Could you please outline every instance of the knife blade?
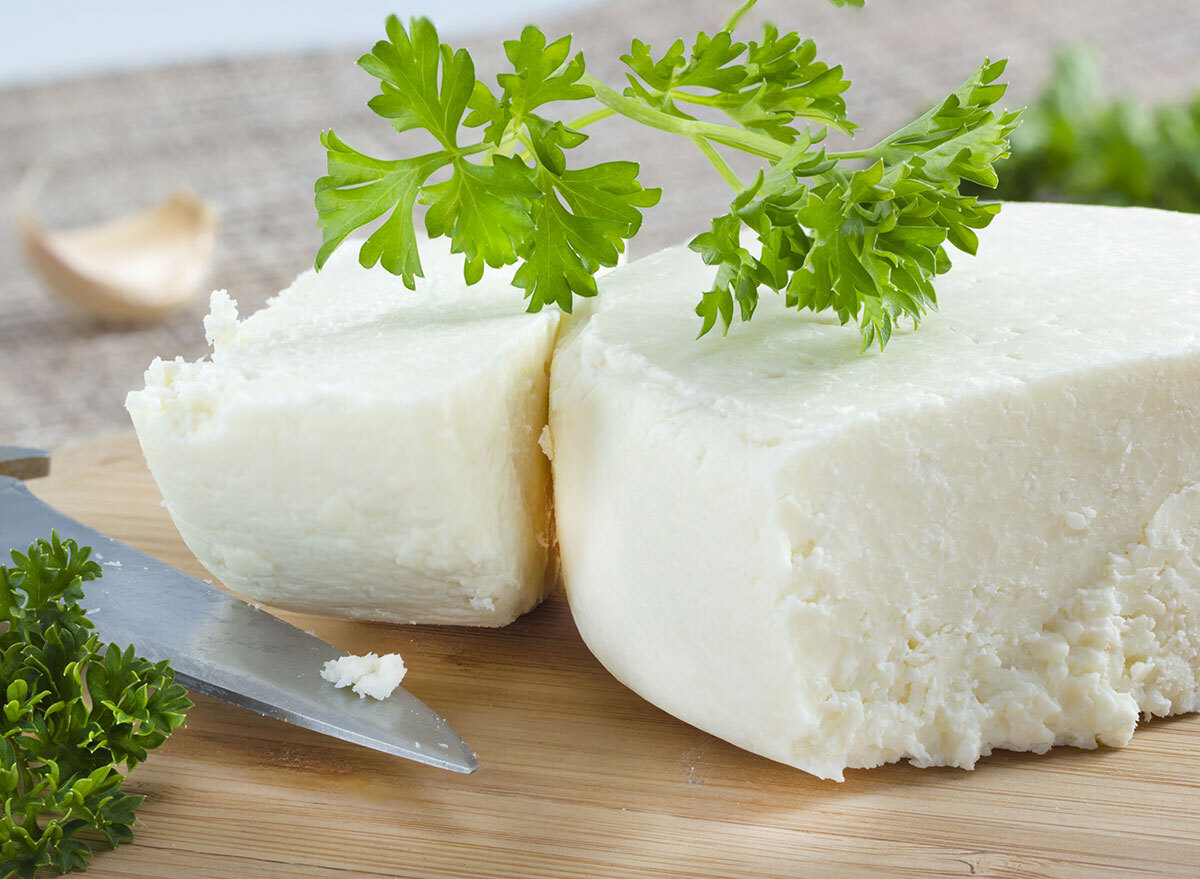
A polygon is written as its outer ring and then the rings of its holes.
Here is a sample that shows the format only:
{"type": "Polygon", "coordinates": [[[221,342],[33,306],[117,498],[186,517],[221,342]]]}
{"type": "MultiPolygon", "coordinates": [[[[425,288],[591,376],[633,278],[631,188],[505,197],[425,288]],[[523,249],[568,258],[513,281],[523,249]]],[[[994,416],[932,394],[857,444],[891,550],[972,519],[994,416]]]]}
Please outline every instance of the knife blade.
{"type": "Polygon", "coordinates": [[[333,646],[259,609],[70,518],[34,496],[16,475],[45,473],[45,453],[0,446],[0,550],[25,548],[56,530],[62,538],[93,547],[93,557],[104,566],[104,576],[88,584],[83,604],[102,639],[123,646],[134,643],[139,654],[153,661],[170,659],[178,681],[190,690],[330,736],[429,765],[467,774],[479,768],[474,754],[443,718],[401,687],[386,701],[365,700],[320,678],[322,664],[341,655],[333,646]]]}

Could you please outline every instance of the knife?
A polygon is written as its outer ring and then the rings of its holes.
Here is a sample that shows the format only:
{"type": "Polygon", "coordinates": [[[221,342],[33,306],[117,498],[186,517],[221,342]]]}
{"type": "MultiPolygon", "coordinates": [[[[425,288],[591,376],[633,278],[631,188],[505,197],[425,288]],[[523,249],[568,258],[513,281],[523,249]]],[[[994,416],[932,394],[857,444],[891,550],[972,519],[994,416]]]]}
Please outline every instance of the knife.
{"type": "Polygon", "coordinates": [[[105,567],[103,577],[88,584],[82,606],[87,609],[101,639],[123,645],[134,644],[139,654],[153,661],[170,660],[178,681],[192,691],[340,739],[436,767],[468,774],[479,768],[473,752],[440,716],[400,687],[384,702],[362,699],[323,680],[319,673],[325,662],[342,655],[337,649],[265,612],[72,519],[35,497],[21,481],[48,474],[50,456],[41,450],[0,445],[0,556],[9,548],[24,551],[36,538],[49,538],[51,531],[93,548],[93,557],[105,567]]]}

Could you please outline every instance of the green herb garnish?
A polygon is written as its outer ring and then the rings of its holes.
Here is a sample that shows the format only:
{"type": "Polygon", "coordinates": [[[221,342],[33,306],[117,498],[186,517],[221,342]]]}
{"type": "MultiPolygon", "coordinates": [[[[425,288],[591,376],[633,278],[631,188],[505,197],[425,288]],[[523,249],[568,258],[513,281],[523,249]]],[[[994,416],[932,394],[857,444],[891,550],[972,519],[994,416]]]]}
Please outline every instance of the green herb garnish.
{"type": "Polygon", "coordinates": [[[660,55],[636,38],[622,59],[629,84],[620,92],[587,73],[583,55],[570,53],[570,36],[551,41],[532,25],[503,46],[513,71],[497,76],[497,92],[478,79],[469,53],[444,45],[428,19],[414,18],[407,29],[393,16],[387,21],[387,36],[358,61],[383,87],[368,105],[401,132],[418,129],[432,135],[438,148],[400,161],[370,158],[326,131],[328,174],[316,182],[316,205],[324,241],[315,263],[319,269],[351,231],[388,215],[366,240],[358,255],[363,266],[382,265],[412,288],[421,272],[413,216],[416,203],[428,205],[424,226],[431,237],[449,236],[453,252],[464,254],[466,283],[478,282],[485,267],[518,264],[512,283],[525,291],[531,312],[553,302],[569,313],[574,296],[596,295],[595,272],[614,264],[661,191],[642,187],[635,162],[620,161],[568,168],[567,153],[587,139],[580,129],[615,114],[687,139],[708,158],[735,193],[729,210],[689,244],[705,262],[717,267],[716,282],[696,306],[703,336],[719,322],[727,333],[736,310],[744,322],[753,316],[761,287],[784,294],[789,308],[835,311],[842,323],[857,322],[865,347],[887,344],[897,317],[917,320],[937,303],[932,280],[951,266],[944,244],[974,253],[976,235],[1000,209],[959,192],[960,181],[995,186],[994,162],[1004,157],[1019,114],[997,111],[1004,62],[986,62],[945,101],[869,149],[831,153],[821,145],[830,131],[854,132],[842,95],[850,85],[840,69],[819,61],[814,43],[766,24],[759,41],[736,42],[731,33],[755,0],[747,0],[717,33],[698,35],[689,50],[680,39],[660,55]],[[765,160],[765,168],[749,183],[737,178],[721,150],[744,151],[765,160]],[[587,111],[569,123],[540,114],[547,103],[587,103],[587,111]]]}
{"type": "Polygon", "coordinates": [[[115,645],[101,644],[78,601],[83,597],[82,583],[101,577],[101,567],[89,558],[91,549],[53,535],[30,546],[27,553],[12,552],[13,567],[0,566],[0,689],[5,698],[0,722],[0,796],[5,804],[0,819],[0,877],[32,879],[39,867],[53,867],[62,872],[86,868],[93,852],[84,835],[105,839],[113,847],[132,838],[133,813],[145,797],[123,793],[123,767],[130,770],[182,723],[191,704],[167,662],[153,663],[115,645]]]}
{"type": "Polygon", "coordinates": [[[1155,105],[1129,98],[1108,98],[1103,87],[1101,68],[1097,56],[1082,45],[1061,49],[1056,56],[1049,84],[1027,112],[1021,129],[1013,138],[1012,157],[1002,164],[1003,179],[996,196],[1009,200],[1043,200],[1147,206],[1200,213],[1200,91],[1183,101],[1155,105]]]}

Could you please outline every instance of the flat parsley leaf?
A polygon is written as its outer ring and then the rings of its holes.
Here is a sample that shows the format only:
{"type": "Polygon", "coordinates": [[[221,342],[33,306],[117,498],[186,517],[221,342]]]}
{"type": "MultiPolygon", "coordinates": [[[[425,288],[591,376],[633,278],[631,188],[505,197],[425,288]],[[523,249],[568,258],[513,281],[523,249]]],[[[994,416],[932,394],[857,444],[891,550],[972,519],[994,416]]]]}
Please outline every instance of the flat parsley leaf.
{"type": "Polygon", "coordinates": [[[641,227],[641,209],[657,203],[659,191],[642,188],[635,163],[613,162],[568,170],[564,153],[585,141],[587,135],[533,112],[548,103],[591,99],[593,88],[579,82],[585,73],[582,54],[571,57],[569,36],[549,42],[538,28],[525,27],[520,39],[504,43],[513,71],[497,76],[498,94],[477,78],[469,55],[439,42],[436,30],[427,19],[414,19],[406,30],[394,16],[387,21],[388,41],[379,43],[359,64],[382,82],[382,91],[369,105],[399,131],[427,130],[443,148],[413,159],[377,160],[349,147],[331,131],[324,134],[329,173],[316,183],[316,204],[324,241],[316,259],[318,269],[351,232],[391,212],[360,248],[360,261],[365,267],[380,263],[412,289],[422,274],[412,213],[417,202],[428,206],[424,224],[430,237],[449,237],[452,252],[464,254],[464,278],[469,285],[479,281],[486,266],[499,267],[521,262],[512,283],[526,290],[530,311],[555,301],[569,312],[573,295],[595,295],[594,273],[602,266],[614,266],[627,240],[641,227]],[[484,128],[483,140],[465,147],[458,144],[461,128],[484,128]],[[448,167],[450,178],[431,183],[432,176],[448,167]]]}
{"type": "Polygon", "coordinates": [[[431,206],[426,215],[426,229],[431,237],[447,236],[451,238],[453,251],[465,254],[465,278],[468,284],[476,283],[482,276],[485,264],[497,267],[515,262],[519,255],[518,245],[529,237],[532,225],[528,206],[530,200],[539,196],[540,192],[530,179],[524,164],[514,157],[496,156],[491,165],[479,165],[463,160],[455,160],[453,175],[449,181],[426,186],[422,194],[423,201],[431,206]]]}
{"type": "Polygon", "coordinates": [[[543,193],[536,206],[534,233],[525,252],[525,260],[514,277],[513,284],[526,290],[534,311],[553,301],[568,314],[572,309],[572,295],[594,296],[597,290],[594,275],[599,267],[615,265],[625,240],[636,233],[641,221],[640,207],[650,207],[658,201],[659,190],[645,190],[636,180],[638,165],[630,162],[610,162],[576,170],[563,169],[555,173],[554,165],[546,166],[537,179],[543,193]]]}
{"type": "Polygon", "coordinates": [[[368,106],[380,116],[391,119],[393,127],[399,132],[422,128],[433,135],[445,149],[452,150],[457,147],[457,132],[475,85],[474,64],[466,50],[454,50],[440,42],[436,30],[426,18],[413,20],[410,35],[395,16],[390,16],[385,27],[389,40],[377,42],[371,52],[359,59],[359,66],[381,81],[381,94],[369,101],[368,106]]]}
{"type": "Polygon", "coordinates": [[[316,181],[316,206],[324,240],[315,264],[319,270],[350,233],[391,211],[389,218],[369,236],[360,251],[360,262],[365,268],[380,263],[391,273],[401,275],[409,289],[415,288],[415,277],[422,275],[412,214],[423,184],[435,170],[445,165],[449,158],[442,151],[415,158],[389,161],[372,158],[348,146],[332,130],[322,134],[322,143],[327,149],[328,175],[316,181]]]}

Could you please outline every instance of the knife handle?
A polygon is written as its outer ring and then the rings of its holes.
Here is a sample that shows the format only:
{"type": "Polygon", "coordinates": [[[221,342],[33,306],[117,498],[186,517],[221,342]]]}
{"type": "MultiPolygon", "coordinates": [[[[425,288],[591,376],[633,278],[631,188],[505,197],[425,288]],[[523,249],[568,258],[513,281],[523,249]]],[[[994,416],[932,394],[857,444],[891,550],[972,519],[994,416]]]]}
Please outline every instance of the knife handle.
{"type": "Polygon", "coordinates": [[[50,471],[50,453],[36,448],[0,445],[0,477],[10,477],[21,480],[27,480],[47,476],[50,471]]]}

